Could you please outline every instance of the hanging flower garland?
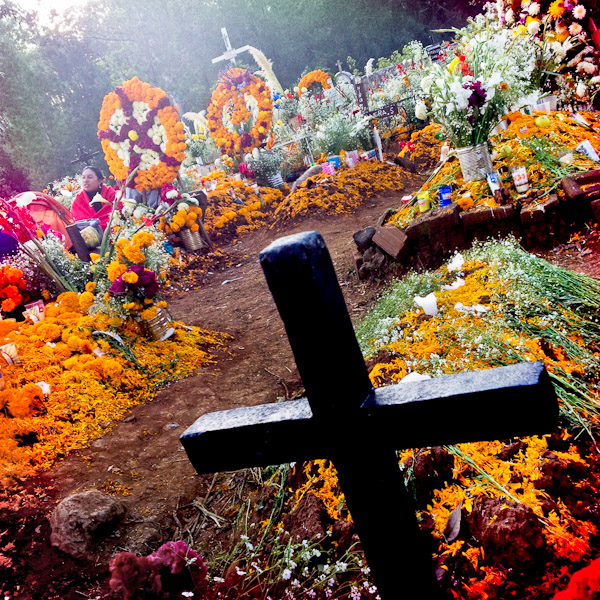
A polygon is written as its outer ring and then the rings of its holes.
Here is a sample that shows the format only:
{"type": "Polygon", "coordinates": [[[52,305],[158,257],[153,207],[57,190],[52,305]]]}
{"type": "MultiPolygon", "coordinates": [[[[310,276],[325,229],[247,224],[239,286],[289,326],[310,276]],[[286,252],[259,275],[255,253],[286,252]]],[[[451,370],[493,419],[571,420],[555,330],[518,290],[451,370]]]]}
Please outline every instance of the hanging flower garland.
{"type": "Polygon", "coordinates": [[[315,70],[308,73],[302,78],[298,84],[298,95],[299,97],[317,83],[321,85],[324,90],[332,89],[332,80],[329,74],[321,70],[315,70]]]}
{"type": "Polygon", "coordinates": [[[135,77],[105,96],[100,113],[98,133],[108,166],[117,180],[125,180],[135,168],[139,167],[135,177],[129,185],[140,191],[147,191],[161,187],[164,183],[171,183],[178,173],[180,164],[184,159],[186,148],[183,123],[179,119],[177,107],[171,104],[165,92],[158,88],[154,88],[135,77]]]}
{"type": "Polygon", "coordinates": [[[213,93],[207,111],[208,128],[218,147],[227,152],[237,154],[241,152],[247,153],[267,140],[272,124],[273,101],[270,90],[265,82],[251,74],[248,69],[232,68],[222,77],[213,93]]]}

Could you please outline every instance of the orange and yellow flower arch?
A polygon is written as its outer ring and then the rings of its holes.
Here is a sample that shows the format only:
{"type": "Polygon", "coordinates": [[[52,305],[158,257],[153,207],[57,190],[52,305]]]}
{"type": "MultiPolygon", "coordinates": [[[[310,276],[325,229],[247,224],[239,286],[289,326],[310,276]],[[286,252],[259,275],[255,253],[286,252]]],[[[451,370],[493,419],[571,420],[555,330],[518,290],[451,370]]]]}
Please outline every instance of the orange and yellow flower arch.
{"type": "Polygon", "coordinates": [[[332,86],[332,80],[329,74],[321,70],[315,70],[308,73],[302,78],[298,84],[298,96],[303,95],[303,89],[309,90],[314,85],[318,83],[321,85],[324,90],[330,89],[332,86]]]}

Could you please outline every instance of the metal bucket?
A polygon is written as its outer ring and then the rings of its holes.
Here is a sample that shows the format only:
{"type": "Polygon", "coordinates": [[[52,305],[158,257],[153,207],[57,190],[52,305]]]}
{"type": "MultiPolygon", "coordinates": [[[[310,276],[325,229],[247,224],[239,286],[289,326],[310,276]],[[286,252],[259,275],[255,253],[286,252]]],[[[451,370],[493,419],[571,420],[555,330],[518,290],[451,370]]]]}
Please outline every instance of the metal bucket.
{"type": "Polygon", "coordinates": [[[456,151],[461,168],[464,181],[469,182],[481,180],[485,180],[488,173],[492,171],[493,167],[490,154],[486,142],[475,146],[459,148],[456,151]]]}
{"type": "Polygon", "coordinates": [[[268,187],[279,189],[283,189],[284,185],[282,174],[280,172],[275,174],[269,175],[267,178],[268,187]]]}
{"type": "Polygon", "coordinates": [[[189,227],[185,227],[180,230],[179,235],[186,251],[193,252],[198,250],[204,247],[204,243],[198,231],[192,231],[189,227]]]}
{"type": "Polygon", "coordinates": [[[175,330],[169,326],[169,318],[167,312],[160,308],[157,311],[157,316],[144,322],[144,326],[149,336],[155,341],[163,341],[169,338],[173,334],[175,330]]]}

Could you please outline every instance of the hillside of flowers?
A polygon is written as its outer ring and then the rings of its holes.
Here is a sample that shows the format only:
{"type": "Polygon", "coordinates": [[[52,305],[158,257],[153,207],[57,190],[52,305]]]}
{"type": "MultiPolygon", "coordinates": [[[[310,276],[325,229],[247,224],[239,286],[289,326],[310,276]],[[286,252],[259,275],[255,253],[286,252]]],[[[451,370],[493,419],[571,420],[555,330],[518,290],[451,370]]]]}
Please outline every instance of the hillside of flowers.
{"type": "MultiPolygon", "coordinates": [[[[361,71],[350,57],[336,74],[315,68],[299,75],[295,86],[284,90],[269,58],[249,45],[247,60],[222,68],[207,105],[182,114],[166,91],[135,76],[107,92],[97,111],[97,141],[103,158],[41,190],[22,190],[0,200],[0,482],[5,493],[101,436],[157,390],[215,361],[215,354],[229,345],[229,336],[175,321],[166,299],[194,291],[215,266],[228,266],[227,246],[261,228],[283,229],[299,225],[304,218],[342,219],[370,198],[386,196],[394,206],[383,225],[414,254],[380,255],[382,261],[397,261],[408,275],[392,284],[356,331],[375,387],[530,361],[544,362],[560,404],[559,430],[525,438],[400,450],[399,464],[416,505],[419,526],[430,541],[434,570],[445,597],[460,600],[587,598],[600,594],[598,499],[600,472],[597,447],[600,363],[600,284],[594,279],[553,266],[524,250],[516,238],[475,243],[444,230],[434,246],[434,219],[452,213],[455,227],[487,217],[486,236],[496,236],[497,208],[511,214],[512,231],[536,219],[528,237],[553,239],[551,214],[560,207],[562,235],[598,216],[600,39],[593,17],[596,6],[577,0],[497,0],[461,28],[442,32],[447,40],[438,48],[413,41],[389,57],[371,58],[361,71]],[[432,270],[411,259],[429,243],[440,269],[432,270]]],[[[194,597],[232,599],[380,599],[331,462],[323,460],[251,470],[246,502],[219,514],[196,502],[184,508],[190,523],[178,523],[175,538],[144,556],[121,551],[107,566],[107,593],[124,598],[194,597]],[[207,542],[198,511],[220,528],[227,523],[236,539],[224,554],[207,542]]],[[[11,568],[14,545],[0,526],[0,576],[11,568]]],[[[481,406],[490,420],[503,406],[481,406]]],[[[216,486],[221,497],[234,488],[231,481],[216,486]]],[[[375,500],[393,511],[384,497],[375,500]]]]}

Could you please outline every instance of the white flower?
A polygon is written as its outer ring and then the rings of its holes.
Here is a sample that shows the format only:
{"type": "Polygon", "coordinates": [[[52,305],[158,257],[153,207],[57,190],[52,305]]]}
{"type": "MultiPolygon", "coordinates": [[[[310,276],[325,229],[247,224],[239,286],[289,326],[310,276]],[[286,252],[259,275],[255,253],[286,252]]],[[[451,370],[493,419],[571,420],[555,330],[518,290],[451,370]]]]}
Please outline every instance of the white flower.
{"type": "Polygon", "coordinates": [[[540,30],[540,22],[537,20],[532,20],[527,26],[527,30],[530,35],[534,36],[538,34],[540,30]]]}
{"type": "Polygon", "coordinates": [[[579,82],[577,85],[575,93],[581,98],[584,97],[587,91],[587,87],[583,82],[579,82]]]}
{"type": "Polygon", "coordinates": [[[179,195],[179,194],[178,190],[174,189],[171,190],[170,190],[166,193],[166,197],[169,199],[177,198],[179,195]]]}
{"type": "Polygon", "coordinates": [[[458,252],[448,264],[446,269],[449,271],[457,271],[461,270],[464,264],[464,257],[458,252]]]}
{"type": "Polygon", "coordinates": [[[425,314],[432,316],[436,316],[438,312],[437,305],[437,298],[433,292],[424,297],[416,296],[413,301],[424,310],[425,314]]]}
{"type": "Polygon", "coordinates": [[[578,23],[572,23],[569,27],[569,33],[574,36],[575,36],[579,35],[582,31],[582,26],[578,23]]]}
{"type": "Polygon", "coordinates": [[[184,591],[183,593],[182,591],[182,596],[187,597],[185,598],[190,598],[194,596],[194,593],[190,591],[184,591]]]}
{"type": "Polygon", "coordinates": [[[27,207],[30,203],[36,199],[36,194],[33,192],[26,192],[19,195],[15,200],[17,206],[21,208],[27,207]]]}
{"type": "Polygon", "coordinates": [[[591,85],[595,85],[600,83],[600,75],[596,75],[589,80],[589,82],[591,85]]]}
{"type": "Polygon", "coordinates": [[[528,7],[528,13],[532,16],[539,14],[540,9],[540,5],[536,2],[531,2],[531,3],[528,7]]]}
{"type": "Polygon", "coordinates": [[[595,65],[589,62],[585,61],[581,61],[577,66],[577,71],[580,72],[584,72],[590,75],[594,73],[596,69],[595,65]]]}
{"type": "Polygon", "coordinates": [[[429,76],[425,77],[421,80],[421,89],[422,89],[424,93],[428,94],[430,90],[433,83],[433,77],[429,76]]]}
{"type": "Polygon", "coordinates": [[[579,19],[578,20],[583,18],[586,14],[586,10],[584,6],[580,5],[578,5],[573,8],[572,13],[574,17],[574,18],[579,19]]]}
{"type": "Polygon", "coordinates": [[[285,580],[289,580],[291,577],[292,573],[290,569],[288,568],[286,568],[282,573],[282,579],[285,580]]]}
{"type": "Polygon", "coordinates": [[[424,121],[427,117],[427,107],[423,101],[418,101],[415,106],[415,116],[419,119],[424,121]]]}
{"type": "Polygon", "coordinates": [[[505,20],[507,24],[510,24],[514,22],[514,12],[512,8],[511,8],[509,9],[508,9],[505,15],[505,20]]]}

